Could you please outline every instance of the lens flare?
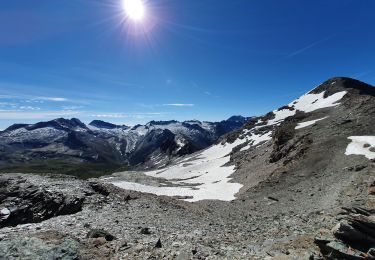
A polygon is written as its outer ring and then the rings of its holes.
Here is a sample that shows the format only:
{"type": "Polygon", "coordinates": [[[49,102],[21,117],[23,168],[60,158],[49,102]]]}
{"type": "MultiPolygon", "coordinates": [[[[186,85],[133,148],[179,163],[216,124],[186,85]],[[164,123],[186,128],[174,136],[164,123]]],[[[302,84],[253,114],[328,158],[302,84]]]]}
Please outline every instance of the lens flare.
{"type": "Polygon", "coordinates": [[[145,4],[144,4],[143,0],[122,0],[123,2],[123,8],[127,17],[131,20],[136,21],[142,21],[144,19],[146,12],[145,4]]]}

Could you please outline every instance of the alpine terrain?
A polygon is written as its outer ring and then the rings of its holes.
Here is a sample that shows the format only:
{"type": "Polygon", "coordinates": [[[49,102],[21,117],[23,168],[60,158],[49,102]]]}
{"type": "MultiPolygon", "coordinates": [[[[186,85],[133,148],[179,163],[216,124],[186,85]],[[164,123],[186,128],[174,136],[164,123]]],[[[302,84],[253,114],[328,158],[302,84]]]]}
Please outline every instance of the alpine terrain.
{"type": "Polygon", "coordinates": [[[0,133],[1,164],[46,160],[67,160],[72,163],[83,161],[101,160],[112,163],[122,162],[137,167],[130,171],[120,171],[111,175],[83,180],[64,175],[48,174],[43,176],[24,173],[5,173],[0,176],[0,259],[375,259],[375,87],[350,78],[332,78],[290,103],[263,116],[249,118],[235,117],[219,123],[192,122],[151,122],[143,126],[125,127],[98,121],[85,125],[76,119],[68,120],[59,119],[33,125],[15,125],[0,133]]]}
{"type": "Polygon", "coordinates": [[[14,172],[21,171],[46,172],[62,173],[76,175],[83,177],[98,175],[125,167],[155,168],[168,164],[171,159],[195,152],[208,147],[217,141],[219,137],[227,133],[240,128],[250,119],[240,116],[234,116],[220,122],[202,122],[194,120],[182,122],[174,121],[152,121],[144,125],[137,125],[132,127],[116,125],[98,120],[93,121],[87,125],[75,118],[69,120],[61,118],[46,122],[42,122],[30,125],[22,124],[14,124],[0,133],[0,168],[2,172],[10,171],[14,172]]]}

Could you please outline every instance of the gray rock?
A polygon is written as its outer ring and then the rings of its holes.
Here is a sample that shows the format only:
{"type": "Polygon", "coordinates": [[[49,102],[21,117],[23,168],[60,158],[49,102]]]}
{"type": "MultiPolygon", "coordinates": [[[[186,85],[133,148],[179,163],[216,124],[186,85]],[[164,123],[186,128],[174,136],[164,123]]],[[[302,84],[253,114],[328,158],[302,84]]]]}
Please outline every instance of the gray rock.
{"type": "Polygon", "coordinates": [[[98,229],[94,229],[89,231],[86,237],[89,238],[105,238],[106,241],[112,241],[116,238],[108,232],[104,230],[98,229]]]}
{"type": "Polygon", "coordinates": [[[4,221],[9,218],[9,217],[11,213],[11,212],[8,208],[4,208],[0,210],[0,221],[4,221]]]}
{"type": "Polygon", "coordinates": [[[155,245],[155,248],[162,248],[162,246],[161,239],[159,238],[155,245]]]}
{"type": "Polygon", "coordinates": [[[0,227],[15,226],[19,224],[36,223],[56,216],[63,215],[78,213],[82,208],[83,203],[85,199],[84,195],[78,193],[70,194],[58,186],[48,185],[44,186],[33,183],[23,175],[0,175],[0,186],[5,187],[1,193],[0,208],[2,208],[0,215],[0,227]]]}
{"type": "Polygon", "coordinates": [[[150,235],[151,233],[150,229],[148,227],[144,227],[143,229],[142,227],[140,233],[146,235],[150,235]]]}
{"type": "Polygon", "coordinates": [[[4,241],[0,242],[0,259],[15,260],[15,259],[32,260],[47,260],[52,259],[67,260],[78,259],[79,255],[79,243],[72,239],[67,239],[55,244],[53,243],[47,243],[40,239],[36,238],[21,238],[19,239],[15,239],[11,241],[4,241]]]}

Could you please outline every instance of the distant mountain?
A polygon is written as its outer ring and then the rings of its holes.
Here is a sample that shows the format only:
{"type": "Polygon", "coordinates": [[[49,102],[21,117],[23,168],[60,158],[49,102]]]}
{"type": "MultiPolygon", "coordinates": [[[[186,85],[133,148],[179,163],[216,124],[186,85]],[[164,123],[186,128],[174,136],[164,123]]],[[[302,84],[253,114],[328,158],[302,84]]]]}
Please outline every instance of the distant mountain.
{"type": "Polygon", "coordinates": [[[103,129],[119,129],[119,128],[123,129],[127,129],[130,127],[123,125],[121,126],[110,123],[104,121],[98,120],[94,120],[88,125],[95,127],[103,129]]]}
{"type": "Polygon", "coordinates": [[[205,148],[216,142],[222,135],[241,127],[251,118],[235,116],[220,122],[202,122],[195,120],[181,122],[175,121],[152,121],[144,125],[137,125],[133,127],[122,125],[117,125],[99,120],[95,120],[87,125],[75,118],[71,119],[58,118],[54,120],[32,124],[15,124],[0,133],[0,167],[5,168],[36,164],[36,171],[39,165],[44,166],[56,161],[60,164],[68,163],[73,165],[86,163],[95,164],[110,164],[119,166],[125,165],[150,168],[164,166],[173,158],[192,153],[205,148]]]}

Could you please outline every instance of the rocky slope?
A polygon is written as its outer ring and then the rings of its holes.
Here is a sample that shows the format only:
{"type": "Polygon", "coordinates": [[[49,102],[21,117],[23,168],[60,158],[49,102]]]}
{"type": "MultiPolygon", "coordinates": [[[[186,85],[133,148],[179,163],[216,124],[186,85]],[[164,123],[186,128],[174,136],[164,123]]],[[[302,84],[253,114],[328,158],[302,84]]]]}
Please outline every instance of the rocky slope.
{"type": "MultiPolygon", "coordinates": [[[[118,168],[124,165],[147,167],[159,167],[168,163],[171,158],[182,156],[207,147],[215,142],[221,135],[240,128],[249,119],[239,116],[234,116],[225,121],[214,123],[209,122],[191,121],[180,122],[176,121],[149,122],[145,125],[138,125],[133,127],[121,126],[96,120],[87,125],[76,119],[60,119],[29,125],[18,124],[12,126],[0,133],[0,168],[7,170],[21,169],[25,166],[32,170],[40,168],[46,171],[66,172],[61,170],[72,165],[83,165],[118,168]],[[48,168],[48,165],[56,165],[56,169],[48,168]]],[[[88,171],[89,167],[78,169],[88,171]]]]}
{"type": "MultiPolygon", "coordinates": [[[[171,165],[156,171],[118,173],[106,178],[85,181],[27,175],[6,174],[3,178],[8,179],[22,178],[31,183],[41,182],[52,188],[72,186],[86,195],[81,210],[74,214],[55,216],[38,223],[5,227],[1,229],[0,254],[9,259],[27,255],[34,259],[52,252],[58,259],[324,259],[374,259],[375,219],[375,130],[373,126],[375,115],[375,88],[362,82],[347,78],[335,78],[325,82],[317,88],[288,105],[252,120],[239,130],[232,132],[207,149],[177,160],[171,165]]],[[[13,214],[7,202],[8,194],[0,203],[8,217],[13,214]]],[[[39,214],[39,206],[31,210],[39,214]]]]}

